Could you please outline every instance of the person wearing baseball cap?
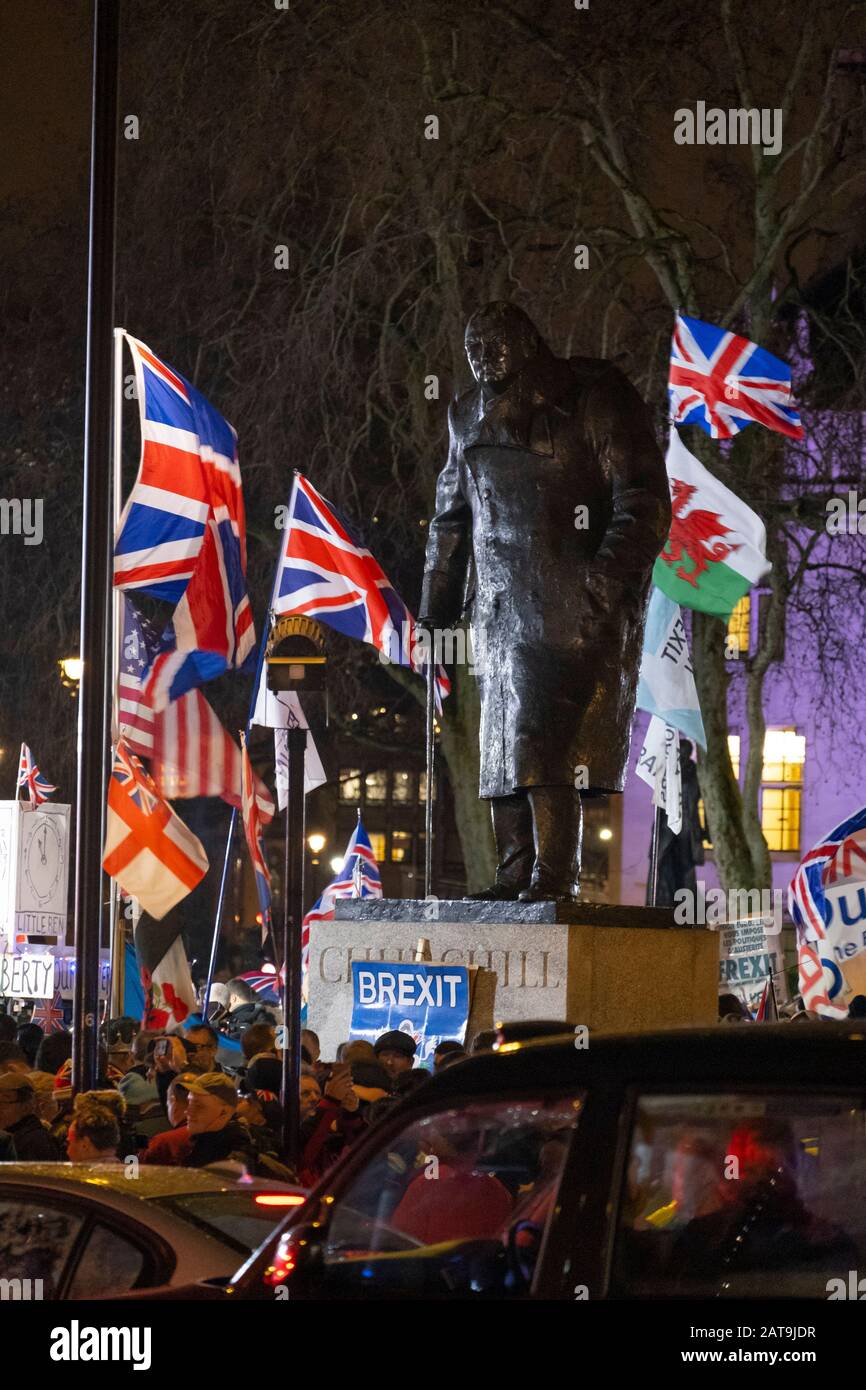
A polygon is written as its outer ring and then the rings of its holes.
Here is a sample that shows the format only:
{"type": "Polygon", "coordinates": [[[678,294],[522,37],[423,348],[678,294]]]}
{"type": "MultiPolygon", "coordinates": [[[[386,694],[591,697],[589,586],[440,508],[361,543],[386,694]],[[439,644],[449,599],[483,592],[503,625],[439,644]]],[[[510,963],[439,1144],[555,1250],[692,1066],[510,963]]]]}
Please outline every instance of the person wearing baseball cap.
{"type": "Polygon", "coordinates": [[[200,1167],[229,1160],[241,1162],[250,1167],[253,1160],[253,1151],[248,1129],[237,1119],[238,1094],[236,1082],[226,1073],[214,1071],[192,1076],[186,1083],[187,1097],[187,1127],[191,1143],[185,1166],[200,1167]]]}
{"type": "Polygon", "coordinates": [[[375,1059],[388,1075],[392,1091],[398,1075],[413,1068],[416,1049],[416,1043],[410,1035],[399,1030],[391,1030],[379,1036],[374,1045],[375,1059]]]}
{"type": "Polygon", "coordinates": [[[4,1130],[13,1139],[17,1159],[22,1162],[59,1161],[61,1155],[50,1133],[37,1115],[38,1097],[36,1088],[28,1075],[14,1072],[0,1073],[0,1130],[4,1130]]]}

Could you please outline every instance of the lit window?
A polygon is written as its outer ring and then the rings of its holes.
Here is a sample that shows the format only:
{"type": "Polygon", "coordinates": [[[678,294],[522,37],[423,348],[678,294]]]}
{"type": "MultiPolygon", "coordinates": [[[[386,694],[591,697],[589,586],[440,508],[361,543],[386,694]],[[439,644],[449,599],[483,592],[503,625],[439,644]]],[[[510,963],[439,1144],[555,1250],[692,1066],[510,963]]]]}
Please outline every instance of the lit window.
{"type": "Polygon", "coordinates": [[[761,797],[761,824],[769,849],[776,852],[799,853],[802,787],[805,758],[805,738],[792,727],[767,730],[764,743],[761,797]]]}
{"type": "Polygon", "coordinates": [[[411,858],[411,833],[395,830],[391,836],[391,852],[390,857],[393,862],[405,862],[411,858]]]}
{"type": "MultiPolygon", "coordinates": [[[[420,804],[426,801],[427,789],[427,779],[426,772],[420,772],[418,778],[418,800],[420,804]]],[[[434,778],[433,799],[436,800],[436,787],[434,778]]]]}
{"type": "Polygon", "coordinates": [[[393,776],[392,797],[395,802],[404,803],[411,801],[412,797],[412,773],[407,771],[394,771],[393,776]]]}
{"type": "Polygon", "coordinates": [[[771,782],[798,783],[802,782],[805,757],[805,738],[792,728],[767,730],[764,743],[764,756],[762,776],[762,782],[771,782]]]}
{"type": "Polygon", "coordinates": [[[801,787],[762,787],[761,825],[770,851],[799,852],[801,787]]]}
{"type": "Polygon", "coordinates": [[[339,799],[344,802],[359,803],[361,795],[361,774],[360,769],[341,768],[339,775],[339,799]]]}
{"type": "Polygon", "coordinates": [[[727,634],[727,652],[730,657],[735,658],[740,655],[747,655],[750,648],[750,632],[751,610],[750,596],[746,594],[736,604],[729,619],[727,634]]]}
{"type": "Polygon", "coordinates": [[[383,769],[382,771],[367,772],[364,779],[365,787],[365,795],[367,803],[384,803],[387,799],[387,774],[383,769]]]}
{"type": "Polygon", "coordinates": [[[369,837],[374,856],[378,864],[384,862],[386,853],[386,837],[384,833],[372,832],[369,837]]]}

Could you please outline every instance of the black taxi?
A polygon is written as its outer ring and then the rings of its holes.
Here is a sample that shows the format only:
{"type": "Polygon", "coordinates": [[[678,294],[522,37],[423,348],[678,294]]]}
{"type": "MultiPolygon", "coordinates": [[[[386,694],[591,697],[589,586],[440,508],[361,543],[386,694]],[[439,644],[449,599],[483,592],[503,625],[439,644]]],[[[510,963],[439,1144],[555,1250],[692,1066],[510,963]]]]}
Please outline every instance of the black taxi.
{"type": "Polygon", "coordinates": [[[174,1297],[233,1299],[769,1299],[827,1299],[866,1269],[866,1028],[852,1024],[782,1023],[622,1036],[587,1036],[585,1032],[504,1042],[496,1052],[463,1061],[440,1072],[372,1129],[228,1282],[171,1290],[174,1297]]]}

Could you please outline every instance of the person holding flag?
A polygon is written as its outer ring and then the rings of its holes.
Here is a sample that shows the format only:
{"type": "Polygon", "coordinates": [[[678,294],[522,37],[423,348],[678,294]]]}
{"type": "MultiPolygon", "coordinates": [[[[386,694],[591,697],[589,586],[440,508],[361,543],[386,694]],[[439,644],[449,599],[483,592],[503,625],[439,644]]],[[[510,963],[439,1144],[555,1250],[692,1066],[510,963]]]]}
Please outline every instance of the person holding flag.
{"type": "Polygon", "coordinates": [[[312,924],[335,919],[335,902],[342,898],[382,898],[382,888],[379,870],[369,837],[362,823],[359,809],[357,824],[348,843],[343,862],[331,883],[327,886],[303,919],[302,938],[302,1012],[305,1020],[308,997],[310,931],[312,924]]]}

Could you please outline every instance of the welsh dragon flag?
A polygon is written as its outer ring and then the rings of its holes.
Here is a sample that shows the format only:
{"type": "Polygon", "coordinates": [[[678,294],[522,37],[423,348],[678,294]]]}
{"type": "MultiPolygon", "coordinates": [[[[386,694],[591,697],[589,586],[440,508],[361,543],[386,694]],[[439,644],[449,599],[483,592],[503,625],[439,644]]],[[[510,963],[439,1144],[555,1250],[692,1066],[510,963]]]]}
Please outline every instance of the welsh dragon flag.
{"type": "Polygon", "coordinates": [[[765,555],[766,533],[762,519],[702,465],[683,443],[676,430],[672,428],[666,461],[674,514],[669,537],[654,566],[653,579],[658,588],[680,605],[727,619],[740,598],[772,568],[765,555]]]}

